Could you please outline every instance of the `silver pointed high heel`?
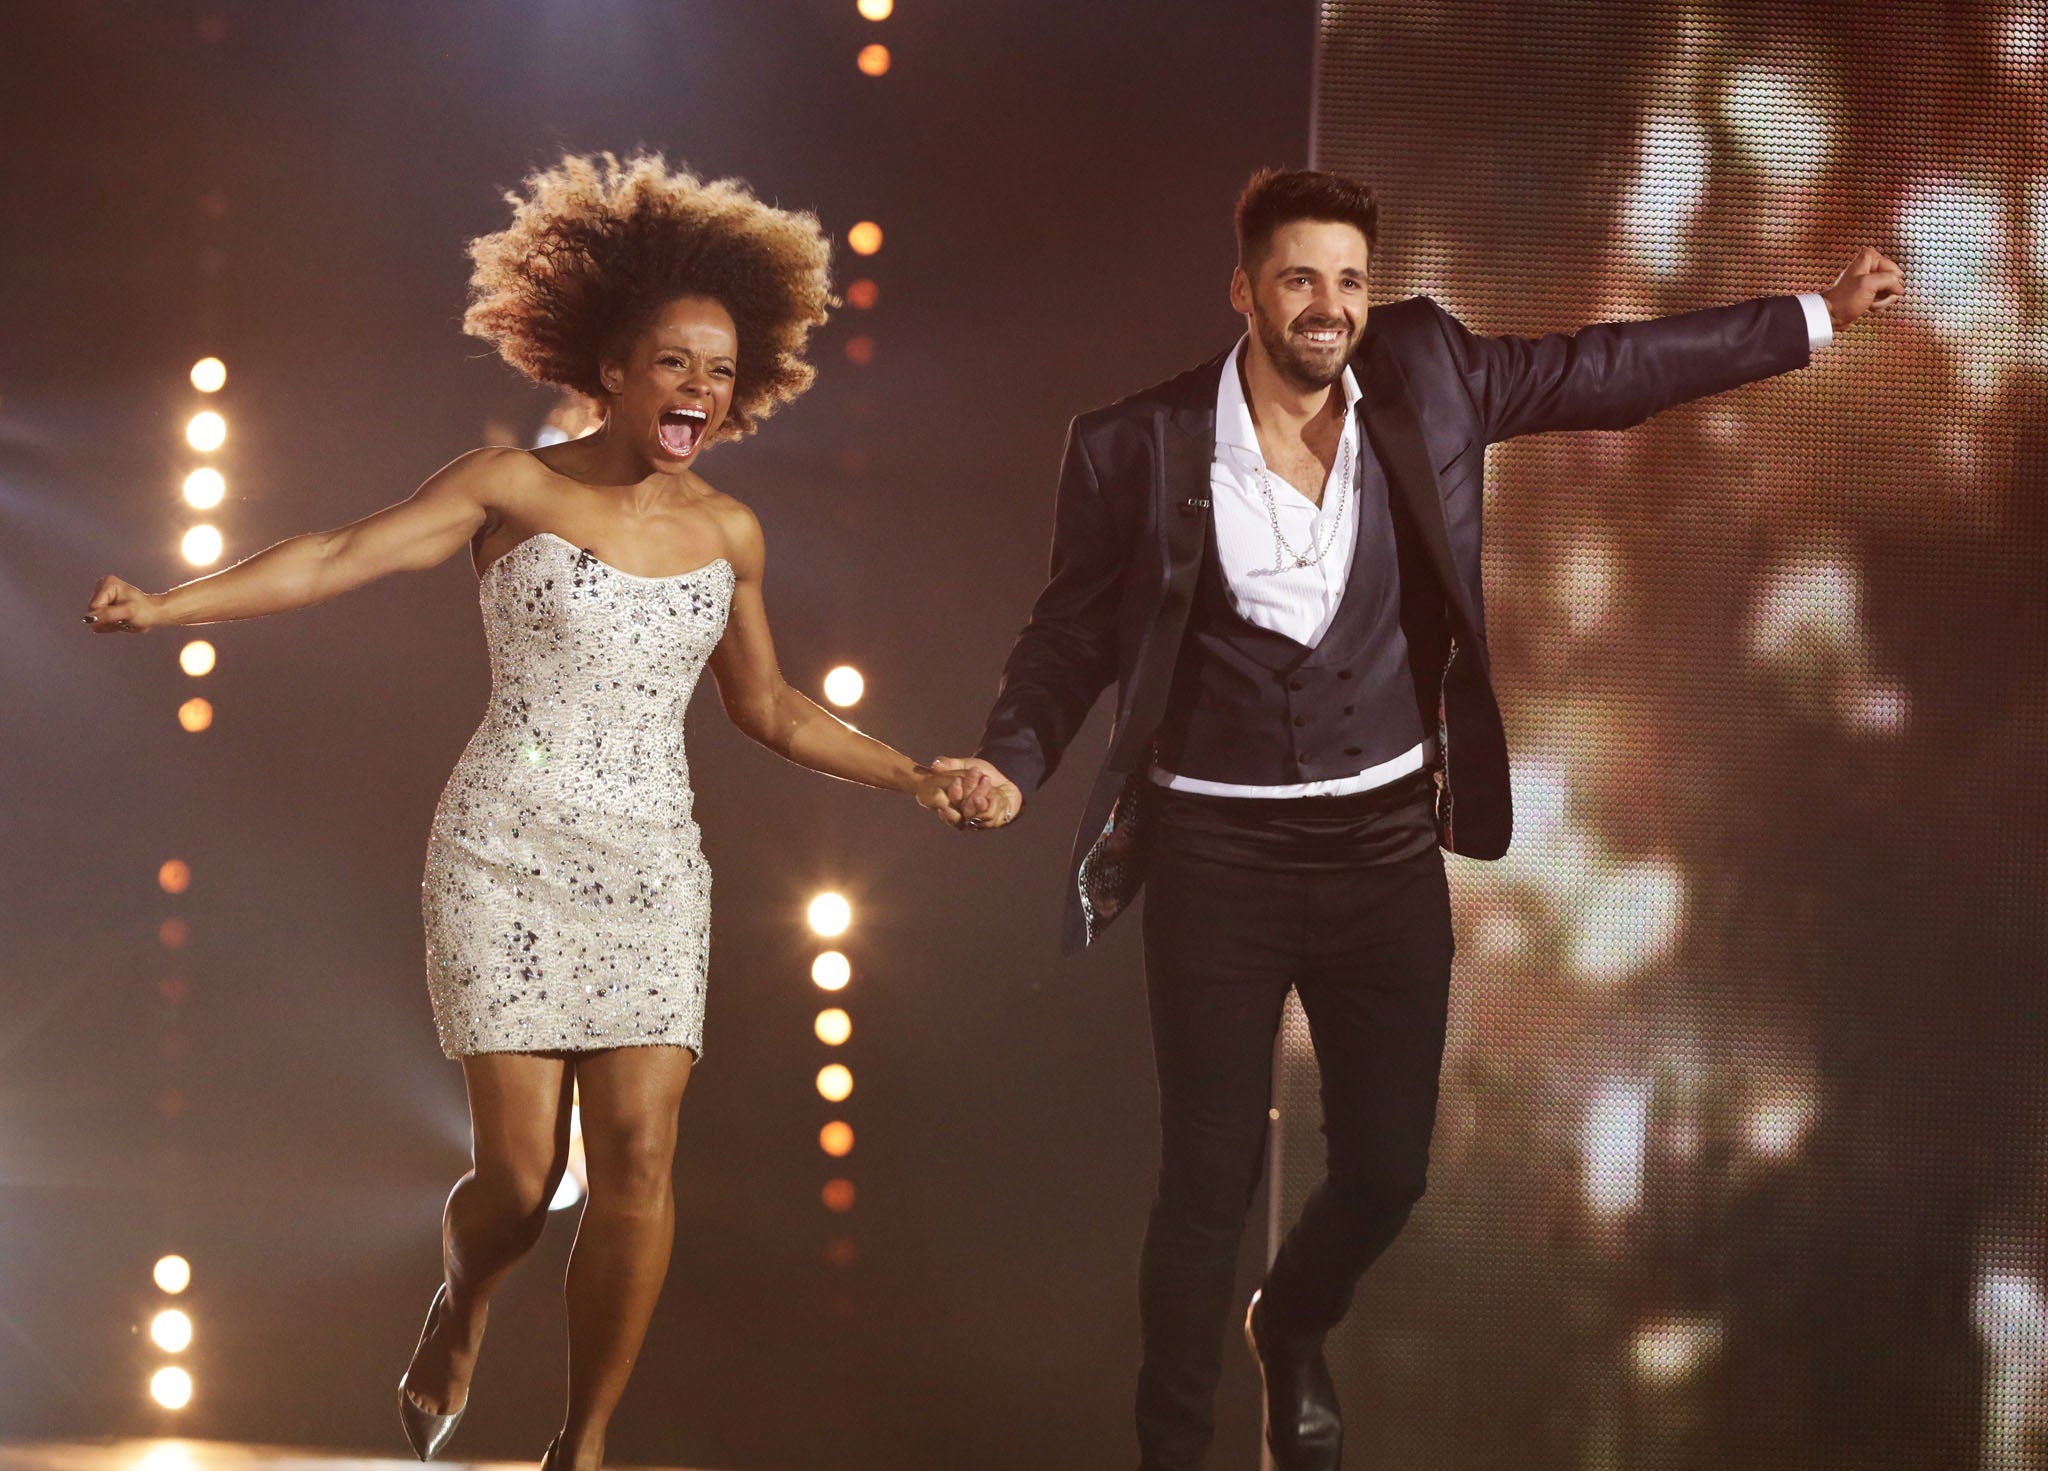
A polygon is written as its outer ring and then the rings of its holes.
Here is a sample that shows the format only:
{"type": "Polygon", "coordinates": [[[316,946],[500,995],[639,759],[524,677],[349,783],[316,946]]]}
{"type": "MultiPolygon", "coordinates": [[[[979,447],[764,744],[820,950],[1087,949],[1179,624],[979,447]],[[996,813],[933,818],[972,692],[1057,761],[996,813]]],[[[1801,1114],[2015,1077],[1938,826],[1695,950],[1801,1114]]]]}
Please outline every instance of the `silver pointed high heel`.
{"type": "MultiPolygon", "coordinates": [[[[417,1458],[424,1462],[435,1457],[451,1439],[467,1409],[467,1394],[462,1407],[449,1414],[438,1414],[425,1409],[413,1396],[402,1377],[398,1387],[398,1400],[401,1422],[406,1437],[417,1458]]],[[[432,1329],[436,1314],[444,1303],[446,1289],[444,1283],[432,1300],[421,1337],[422,1347],[432,1329]]]]}

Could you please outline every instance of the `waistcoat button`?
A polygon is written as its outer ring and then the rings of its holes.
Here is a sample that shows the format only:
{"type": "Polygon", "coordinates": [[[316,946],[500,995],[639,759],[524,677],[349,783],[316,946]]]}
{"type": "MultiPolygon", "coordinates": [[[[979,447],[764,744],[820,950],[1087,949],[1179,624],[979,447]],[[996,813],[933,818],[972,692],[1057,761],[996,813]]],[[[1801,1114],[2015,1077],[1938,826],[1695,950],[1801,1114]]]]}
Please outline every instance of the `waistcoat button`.
{"type": "Polygon", "coordinates": [[[1288,687],[1292,691],[1299,691],[1303,689],[1303,683],[1299,680],[1290,680],[1288,687]]]}
{"type": "Polygon", "coordinates": [[[1338,677],[1341,680],[1349,680],[1352,676],[1352,671],[1348,670],[1339,670],[1338,677]]]}
{"type": "Polygon", "coordinates": [[[1307,722],[1306,717],[1300,716],[1295,716],[1293,722],[1294,726],[1298,728],[1306,726],[1307,722]]]}

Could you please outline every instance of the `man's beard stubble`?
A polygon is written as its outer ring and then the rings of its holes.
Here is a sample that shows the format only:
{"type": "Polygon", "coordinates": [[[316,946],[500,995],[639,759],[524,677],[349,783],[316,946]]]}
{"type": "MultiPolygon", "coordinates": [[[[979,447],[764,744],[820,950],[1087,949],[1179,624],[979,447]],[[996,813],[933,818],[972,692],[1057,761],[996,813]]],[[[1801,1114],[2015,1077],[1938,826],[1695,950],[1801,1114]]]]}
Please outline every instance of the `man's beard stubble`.
{"type": "Polygon", "coordinates": [[[1301,391],[1310,392],[1328,388],[1339,382],[1357,344],[1358,335],[1355,325],[1348,321],[1307,321],[1300,317],[1284,326],[1276,325],[1262,314],[1254,312],[1254,322],[1260,341],[1277,372],[1292,386],[1301,391]],[[1348,334],[1341,350],[1334,354],[1327,369],[1320,363],[1303,360],[1289,334],[1297,326],[1307,329],[1335,325],[1348,334]]]}

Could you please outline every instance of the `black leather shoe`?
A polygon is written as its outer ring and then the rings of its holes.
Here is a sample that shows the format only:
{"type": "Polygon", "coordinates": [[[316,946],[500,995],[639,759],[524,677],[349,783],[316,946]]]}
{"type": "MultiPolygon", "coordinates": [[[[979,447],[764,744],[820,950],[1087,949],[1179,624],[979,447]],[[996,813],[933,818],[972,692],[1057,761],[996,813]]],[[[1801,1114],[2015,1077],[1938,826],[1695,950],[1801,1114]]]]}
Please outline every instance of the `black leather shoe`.
{"type": "Polygon", "coordinates": [[[1341,1464],[1342,1422],[1334,1388],[1324,1356],[1321,1333],[1291,1335],[1276,1330],[1265,1318],[1260,1294],[1253,1294],[1245,1325],[1246,1340],[1260,1368],[1264,1388],[1266,1437],[1276,1471],[1337,1471],[1341,1464]]]}

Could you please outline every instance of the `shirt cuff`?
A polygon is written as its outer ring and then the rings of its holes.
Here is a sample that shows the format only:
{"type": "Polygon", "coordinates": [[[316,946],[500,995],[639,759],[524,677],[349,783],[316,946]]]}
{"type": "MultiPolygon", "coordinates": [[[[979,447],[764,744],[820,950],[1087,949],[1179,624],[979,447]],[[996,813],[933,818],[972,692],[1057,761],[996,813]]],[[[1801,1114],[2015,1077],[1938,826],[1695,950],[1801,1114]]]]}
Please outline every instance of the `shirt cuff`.
{"type": "Polygon", "coordinates": [[[1829,347],[1834,339],[1834,331],[1825,300],[1818,293],[1801,293],[1796,297],[1805,315],[1808,332],[1810,352],[1816,354],[1829,347]]]}

